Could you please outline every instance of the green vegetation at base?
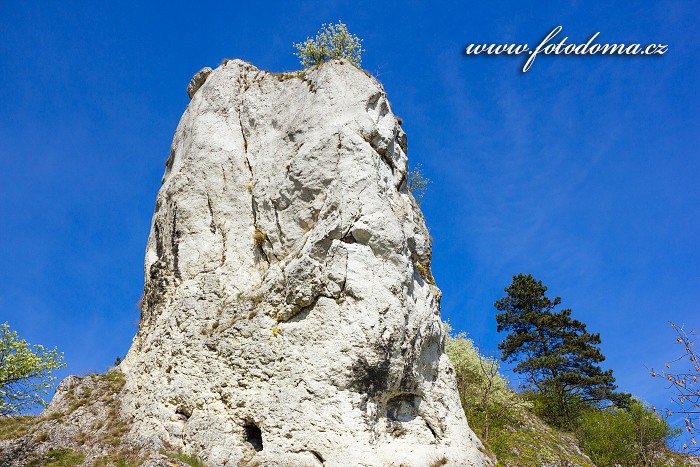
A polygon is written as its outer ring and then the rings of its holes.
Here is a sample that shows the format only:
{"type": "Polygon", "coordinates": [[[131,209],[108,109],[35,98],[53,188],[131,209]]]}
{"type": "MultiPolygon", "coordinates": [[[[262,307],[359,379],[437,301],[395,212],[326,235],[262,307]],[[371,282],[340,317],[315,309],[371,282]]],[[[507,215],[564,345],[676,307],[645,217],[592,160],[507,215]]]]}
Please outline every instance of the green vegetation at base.
{"type": "MultiPolygon", "coordinates": [[[[453,363],[461,402],[470,426],[495,456],[500,467],[532,467],[544,465],[614,467],[654,467],[690,465],[687,456],[670,450],[666,442],[680,433],[681,429],[672,429],[664,418],[630,395],[616,392],[611,370],[603,371],[598,365],[604,358],[597,347],[600,342],[600,335],[587,332],[585,324],[571,318],[571,310],[552,311],[560,302],[560,297],[551,300],[545,296],[546,287],[529,275],[521,274],[513,277],[513,284],[505,289],[508,295],[495,303],[499,329],[511,332],[499,346],[506,361],[518,362],[515,371],[526,376],[525,392],[518,393],[509,387],[507,380],[500,373],[496,358],[481,355],[464,333],[447,336],[445,350],[453,363]]],[[[693,347],[686,343],[686,352],[693,347]]]]}
{"type": "Polygon", "coordinates": [[[583,413],[575,430],[576,435],[584,452],[591,458],[598,467],[605,467],[619,465],[624,467],[641,466],[661,466],[668,465],[665,458],[658,455],[666,450],[666,438],[680,434],[680,429],[672,429],[666,421],[643,406],[642,402],[634,400],[627,409],[619,409],[609,408],[601,411],[597,410],[589,410],[583,413]]]}
{"type": "Polygon", "coordinates": [[[71,449],[55,449],[47,452],[38,459],[33,460],[29,462],[28,467],[70,467],[82,465],[85,459],[85,455],[81,453],[76,452],[71,449]]]}
{"type": "Polygon", "coordinates": [[[18,438],[25,435],[31,431],[38,421],[38,416],[27,415],[25,416],[0,416],[0,440],[5,440],[18,438]]]}
{"type": "Polygon", "coordinates": [[[465,333],[461,333],[454,336],[447,335],[445,350],[455,368],[458,389],[461,401],[471,427],[483,441],[488,442],[490,434],[516,422],[526,409],[530,407],[530,403],[510,388],[507,381],[499,372],[499,365],[496,359],[483,356],[477,351],[472,340],[467,338],[465,333]]]}
{"type": "Polygon", "coordinates": [[[499,365],[496,359],[480,355],[472,340],[463,333],[447,336],[445,350],[455,369],[460,399],[471,428],[495,457],[501,467],[533,467],[557,461],[564,462],[572,462],[583,467],[594,467],[577,450],[576,440],[571,435],[566,435],[547,425],[531,413],[532,403],[509,387],[507,380],[499,372],[499,365]]]}
{"type": "Polygon", "coordinates": [[[190,455],[178,452],[177,453],[173,452],[167,452],[166,454],[169,458],[183,462],[188,465],[192,467],[206,467],[203,461],[202,461],[195,455],[190,455]]]}

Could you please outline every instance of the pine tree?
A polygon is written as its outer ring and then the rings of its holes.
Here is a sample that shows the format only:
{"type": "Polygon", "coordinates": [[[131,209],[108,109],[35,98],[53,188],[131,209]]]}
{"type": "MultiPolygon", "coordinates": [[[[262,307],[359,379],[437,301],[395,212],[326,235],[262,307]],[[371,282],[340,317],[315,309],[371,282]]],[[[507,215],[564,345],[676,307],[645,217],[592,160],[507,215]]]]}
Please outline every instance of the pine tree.
{"type": "Polygon", "coordinates": [[[501,359],[510,363],[518,362],[513,371],[526,375],[525,388],[533,393],[537,411],[559,426],[570,426],[579,412],[586,407],[599,407],[608,401],[619,406],[627,406],[631,395],[614,392],[617,387],[611,370],[603,371],[598,364],[605,359],[597,346],[601,343],[600,335],[587,332],[585,323],[571,318],[571,309],[553,311],[562,302],[558,296],[552,301],[545,294],[547,287],[530,275],[519,274],[513,277],[513,283],[504,289],[507,295],[493,304],[500,313],[496,314],[497,330],[510,332],[499,345],[502,355],[501,359]]]}

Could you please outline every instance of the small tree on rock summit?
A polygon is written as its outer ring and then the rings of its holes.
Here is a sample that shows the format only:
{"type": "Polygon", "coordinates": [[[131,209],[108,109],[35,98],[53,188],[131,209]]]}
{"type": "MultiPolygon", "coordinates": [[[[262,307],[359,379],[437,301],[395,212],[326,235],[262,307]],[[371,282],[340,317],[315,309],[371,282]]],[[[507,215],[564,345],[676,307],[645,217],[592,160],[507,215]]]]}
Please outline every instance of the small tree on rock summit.
{"type": "Polygon", "coordinates": [[[346,25],[339,21],[336,25],[332,24],[328,25],[324,24],[314,39],[308,38],[302,43],[297,43],[293,45],[297,50],[296,56],[300,57],[302,66],[306,68],[314,66],[333,59],[345,59],[352,63],[358,67],[361,65],[361,55],[364,51],[361,46],[362,40],[349,32],[346,25]]]}

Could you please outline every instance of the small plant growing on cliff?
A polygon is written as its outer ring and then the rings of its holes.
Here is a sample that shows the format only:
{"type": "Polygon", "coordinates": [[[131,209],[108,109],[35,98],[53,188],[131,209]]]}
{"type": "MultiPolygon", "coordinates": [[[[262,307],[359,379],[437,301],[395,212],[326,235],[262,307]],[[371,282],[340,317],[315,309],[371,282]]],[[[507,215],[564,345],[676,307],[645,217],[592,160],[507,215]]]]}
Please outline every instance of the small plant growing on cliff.
{"type": "Polygon", "coordinates": [[[302,43],[297,43],[293,45],[297,50],[296,56],[300,57],[302,66],[306,68],[314,66],[333,59],[345,59],[358,67],[361,65],[361,55],[364,51],[361,46],[362,40],[349,32],[346,25],[339,21],[338,24],[332,24],[328,25],[324,24],[314,39],[308,38],[302,43]]]}
{"type": "Polygon", "coordinates": [[[263,232],[260,229],[256,228],[253,235],[254,243],[256,247],[258,247],[262,248],[267,238],[267,235],[263,232]]]}
{"type": "Polygon", "coordinates": [[[409,190],[412,194],[418,205],[420,206],[427,186],[430,182],[430,179],[426,178],[423,173],[421,165],[417,164],[413,171],[409,173],[407,185],[409,190]]]}
{"type": "Polygon", "coordinates": [[[55,349],[49,350],[40,345],[30,345],[24,339],[19,339],[15,331],[11,331],[7,322],[0,326],[0,415],[9,415],[19,413],[36,405],[47,406],[44,398],[56,377],[51,376],[52,371],[65,367],[62,354],[55,349]]]}
{"type": "Polygon", "coordinates": [[[419,262],[416,262],[416,267],[421,275],[425,281],[435,286],[435,282],[432,276],[430,269],[419,262]]]}

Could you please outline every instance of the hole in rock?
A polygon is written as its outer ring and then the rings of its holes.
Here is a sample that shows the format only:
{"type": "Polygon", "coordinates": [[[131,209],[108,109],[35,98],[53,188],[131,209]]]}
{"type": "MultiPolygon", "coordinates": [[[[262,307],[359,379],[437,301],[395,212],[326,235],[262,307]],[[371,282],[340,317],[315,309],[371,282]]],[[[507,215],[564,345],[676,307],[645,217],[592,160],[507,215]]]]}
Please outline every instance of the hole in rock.
{"type": "Polygon", "coordinates": [[[259,452],[263,450],[263,446],[262,433],[259,427],[255,423],[251,422],[247,422],[245,426],[244,426],[246,441],[252,445],[255,450],[259,452]]]}
{"type": "Polygon", "coordinates": [[[192,414],[192,410],[189,408],[185,406],[181,405],[182,406],[178,406],[175,413],[182,419],[186,421],[190,418],[192,414]]]}
{"type": "Polygon", "coordinates": [[[356,243],[356,239],[354,237],[351,233],[349,233],[341,239],[342,242],[352,244],[356,243]]]}
{"type": "Polygon", "coordinates": [[[420,397],[412,394],[404,394],[393,397],[387,404],[387,416],[390,420],[402,422],[412,421],[416,417],[418,413],[417,409],[421,401],[420,397]]]}

